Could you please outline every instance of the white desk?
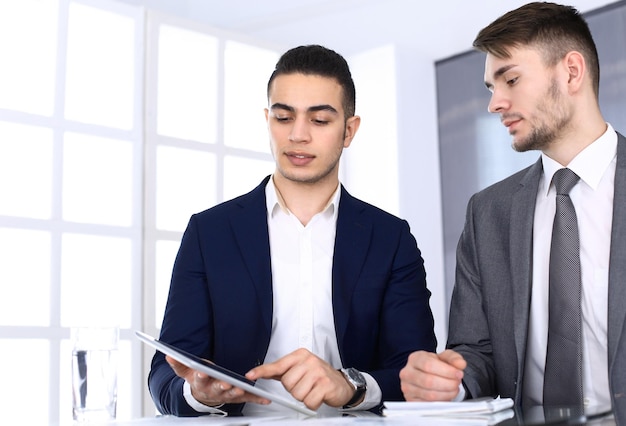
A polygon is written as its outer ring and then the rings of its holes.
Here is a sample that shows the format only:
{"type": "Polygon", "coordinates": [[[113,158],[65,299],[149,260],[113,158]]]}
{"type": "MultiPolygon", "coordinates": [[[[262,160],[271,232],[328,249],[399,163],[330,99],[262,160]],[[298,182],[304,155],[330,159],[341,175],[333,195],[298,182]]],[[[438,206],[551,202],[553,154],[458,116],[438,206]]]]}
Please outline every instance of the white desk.
{"type": "MultiPolygon", "coordinates": [[[[347,417],[309,417],[302,415],[297,415],[293,417],[233,417],[211,416],[189,417],[162,416],[151,418],[143,418],[131,420],[119,420],[100,423],[85,423],[84,426],[195,426],[199,425],[208,426],[264,426],[268,425],[293,426],[350,425],[356,424],[366,426],[372,425],[421,426],[463,426],[458,420],[452,422],[438,419],[409,417],[410,418],[387,418],[368,413],[359,414],[355,416],[347,417]]],[[[79,426],[81,423],[70,423],[50,426],[79,426]]]]}
{"type": "MultiPolygon", "coordinates": [[[[439,417],[422,417],[411,415],[404,417],[386,417],[378,416],[368,412],[351,412],[350,417],[344,416],[308,417],[297,413],[292,417],[283,416],[251,417],[244,416],[236,417],[215,416],[185,417],[163,416],[130,420],[120,420],[98,423],[85,423],[84,426],[195,426],[199,425],[208,426],[265,426],[269,425],[288,426],[356,425],[362,426],[469,426],[488,425],[486,421],[451,419],[447,419],[439,417]]],[[[546,423],[539,420],[532,420],[525,422],[512,418],[498,424],[501,426],[507,426],[524,424],[536,426],[546,423]]],[[[587,421],[586,425],[607,426],[612,426],[616,424],[612,416],[587,421]]],[[[81,426],[81,424],[73,422],[62,424],[54,424],[49,426],[81,426]]]]}

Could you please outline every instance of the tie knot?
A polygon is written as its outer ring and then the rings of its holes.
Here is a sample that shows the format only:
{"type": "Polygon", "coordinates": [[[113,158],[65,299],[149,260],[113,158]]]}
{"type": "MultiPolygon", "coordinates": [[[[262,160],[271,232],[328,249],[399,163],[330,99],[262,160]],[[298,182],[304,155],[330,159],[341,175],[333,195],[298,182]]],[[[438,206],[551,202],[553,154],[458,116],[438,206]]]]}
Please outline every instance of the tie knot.
{"type": "Polygon", "coordinates": [[[571,170],[567,168],[563,168],[556,171],[553,177],[553,181],[557,194],[562,195],[568,195],[570,191],[573,187],[579,180],[579,176],[571,170]]]}

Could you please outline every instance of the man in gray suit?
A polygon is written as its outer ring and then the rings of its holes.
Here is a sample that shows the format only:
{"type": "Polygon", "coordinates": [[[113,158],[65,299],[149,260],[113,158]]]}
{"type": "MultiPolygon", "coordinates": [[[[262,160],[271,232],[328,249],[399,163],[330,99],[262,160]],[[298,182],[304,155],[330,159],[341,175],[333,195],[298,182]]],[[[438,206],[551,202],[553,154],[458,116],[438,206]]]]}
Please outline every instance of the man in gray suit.
{"type": "Polygon", "coordinates": [[[548,329],[548,285],[551,236],[555,210],[555,190],[551,180],[557,170],[567,167],[581,177],[569,194],[576,211],[579,231],[582,298],[582,399],[586,411],[597,407],[612,407],[617,422],[626,424],[626,221],[626,139],[604,121],[598,104],[599,70],[597,51],[586,22],[574,8],[550,3],[531,3],[505,14],[479,32],[473,47],[486,53],[485,84],[492,94],[488,110],[498,114],[512,137],[512,146],[516,151],[541,150],[541,158],[533,165],[474,195],[468,205],[465,225],[457,250],[456,281],[451,303],[447,350],[439,354],[420,351],[412,354],[400,375],[405,398],[410,401],[458,400],[497,395],[513,398],[518,406],[543,405],[543,385],[548,329]]]}

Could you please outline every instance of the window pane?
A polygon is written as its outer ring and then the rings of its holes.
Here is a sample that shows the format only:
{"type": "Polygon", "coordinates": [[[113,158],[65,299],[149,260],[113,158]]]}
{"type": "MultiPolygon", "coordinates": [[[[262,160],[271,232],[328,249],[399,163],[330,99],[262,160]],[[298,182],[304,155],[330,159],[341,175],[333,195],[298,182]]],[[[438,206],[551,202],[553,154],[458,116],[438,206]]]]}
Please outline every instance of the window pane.
{"type": "Polygon", "coordinates": [[[64,143],[63,182],[63,216],[65,220],[86,223],[92,223],[123,226],[130,226],[132,221],[133,172],[132,167],[132,143],[127,141],[108,139],[82,134],[66,133],[64,143]]]}
{"type": "Polygon", "coordinates": [[[65,114],[67,119],[123,129],[131,129],[133,125],[134,95],[134,71],[135,51],[134,22],[132,18],[71,2],[69,11],[65,114]]]}
{"type": "Polygon", "coordinates": [[[0,284],[0,324],[12,326],[49,326],[50,304],[50,280],[51,272],[50,263],[51,249],[50,234],[42,231],[0,228],[0,284]]]}
{"type": "Polygon", "coordinates": [[[51,212],[53,136],[51,130],[37,127],[0,122],[0,183],[0,215],[21,216],[42,219],[50,218],[51,212]]]}
{"type": "Polygon", "coordinates": [[[267,82],[279,57],[276,52],[228,40],[225,45],[225,90],[224,105],[225,123],[224,132],[226,145],[234,147],[264,152],[269,152],[269,146],[266,123],[263,110],[267,105],[267,82]]]}
{"type": "Polygon", "coordinates": [[[258,160],[231,156],[226,156],[224,160],[224,199],[230,199],[248,192],[260,184],[261,180],[268,175],[274,172],[275,168],[275,163],[271,161],[258,160]]]}
{"type": "Polygon", "coordinates": [[[198,151],[171,147],[159,146],[157,150],[156,205],[156,224],[158,229],[177,231],[181,231],[185,229],[191,214],[204,210],[216,203],[216,162],[214,154],[198,151]]]}
{"type": "Polygon", "coordinates": [[[9,1],[0,1],[0,57],[2,61],[0,68],[0,108],[12,109],[40,115],[51,116],[53,112],[56,58],[57,48],[57,1],[49,0],[31,0],[9,1]]]}
{"type": "Polygon", "coordinates": [[[61,275],[61,326],[98,325],[118,325],[123,328],[128,328],[130,324],[131,294],[131,243],[129,239],[75,234],[65,234],[62,238],[61,275]]]}
{"type": "Polygon", "coordinates": [[[217,96],[217,38],[171,26],[162,25],[159,32],[158,67],[157,132],[161,135],[210,143],[214,143],[216,138],[217,96]]]}
{"type": "Polygon", "coordinates": [[[0,365],[0,376],[3,384],[0,388],[0,399],[3,405],[2,416],[2,424],[9,425],[18,425],[22,424],[43,425],[49,424],[48,412],[49,408],[49,399],[40,395],[47,395],[49,387],[49,370],[50,348],[47,340],[13,339],[0,339],[0,353],[2,353],[2,361],[0,365]],[[34,392],[34,385],[38,390],[34,392]]]}
{"type": "Polygon", "coordinates": [[[160,329],[162,322],[165,307],[169,290],[169,286],[171,277],[173,264],[181,241],[168,241],[162,240],[156,242],[156,253],[155,260],[156,264],[155,279],[155,328],[160,329]]]}
{"type": "MultiPolygon", "coordinates": [[[[127,340],[120,340],[118,347],[118,373],[117,383],[118,387],[117,402],[117,420],[126,420],[131,418],[131,411],[133,402],[131,380],[134,376],[131,369],[131,342],[127,340]]],[[[78,423],[72,421],[71,368],[71,359],[72,349],[70,340],[61,340],[60,366],[59,364],[60,379],[59,383],[60,425],[77,425],[78,423]]]]}

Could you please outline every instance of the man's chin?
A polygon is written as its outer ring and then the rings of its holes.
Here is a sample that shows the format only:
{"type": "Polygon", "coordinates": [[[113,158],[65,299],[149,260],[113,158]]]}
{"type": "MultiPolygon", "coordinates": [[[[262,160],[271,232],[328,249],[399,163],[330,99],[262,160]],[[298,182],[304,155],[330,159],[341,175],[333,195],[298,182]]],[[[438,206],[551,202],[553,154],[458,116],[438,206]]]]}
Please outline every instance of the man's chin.
{"type": "Polygon", "coordinates": [[[512,139],[511,144],[512,149],[517,152],[525,152],[531,149],[529,143],[528,139],[523,137],[518,133],[520,132],[515,132],[511,133],[511,135],[512,139]]]}
{"type": "Polygon", "coordinates": [[[526,139],[518,140],[514,138],[510,146],[517,152],[523,153],[525,152],[537,150],[542,150],[542,147],[538,145],[535,141],[530,141],[526,139]]]}
{"type": "Polygon", "coordinates": [[[281,169],[280,172],[282,176],[286,179],[295,183],[306,185],[315,185],[323,181],[330,179],[336,179],[337,174],[333,173],[336,169],[330,169],[322,172],[318,171],[299,169],[301,170],[287,169],[281,169]]]}
{"type": "Polygon", "coordinates": [[[285,179],[295,183],[306,185],[315,184],[321,179],[317,176],[306,173],[295,173],[283,173],[283,176],[285,179]]]}
{"type": "Polygon", "coordinates": [[[525,152],[529,150],[527,146],[519,143],[514,140],[513,141],[511,145],[512,149],[517,152],[525,152]]]}

